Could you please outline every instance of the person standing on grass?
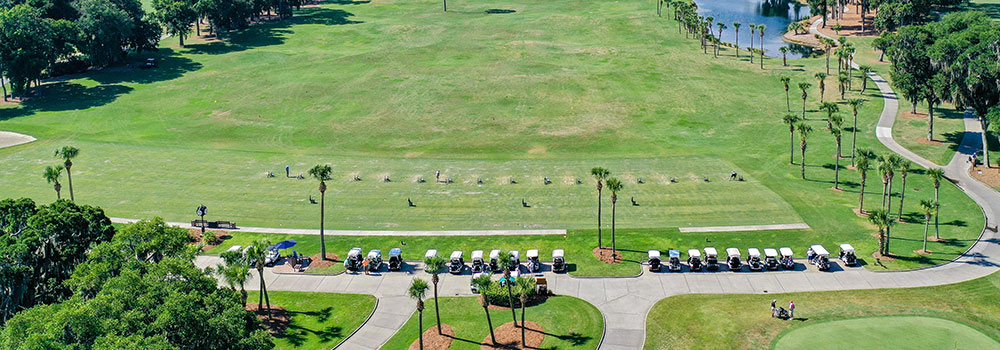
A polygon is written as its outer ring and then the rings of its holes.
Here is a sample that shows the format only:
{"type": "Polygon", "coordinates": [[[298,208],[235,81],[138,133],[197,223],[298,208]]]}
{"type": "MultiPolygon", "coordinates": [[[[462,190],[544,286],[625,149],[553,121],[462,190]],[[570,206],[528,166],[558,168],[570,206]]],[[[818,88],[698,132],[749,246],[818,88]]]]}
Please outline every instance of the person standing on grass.
{"type": "Polygon", "coordinates": [[[290,166],[286,166],[285,168],[286,172],[286,178],[289,177],[290,177],[290,166]]]}
{"type": "Polygon", "coordinates": [[[770,306],[771,310],[771,317],[774,318],[776,314],[776,299],[773,299],[770,306]]]}
{"type": "Polygon", "coordinates": [[[789,308],[789,319],[793,319],[794,317],[795,306],[794,301],[791,301],[790,299],[789,308]]]}

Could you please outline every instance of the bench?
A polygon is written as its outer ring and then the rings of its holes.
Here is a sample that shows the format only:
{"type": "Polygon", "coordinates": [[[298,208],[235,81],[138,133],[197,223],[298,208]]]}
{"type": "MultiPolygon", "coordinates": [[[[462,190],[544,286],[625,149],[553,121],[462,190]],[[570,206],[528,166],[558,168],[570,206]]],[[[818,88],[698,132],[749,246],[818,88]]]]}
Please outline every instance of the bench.
{"type": "Polygon", "coordinates": [[[216,229],[236,229],[237,227],[235,222],[227,221],[206,221],[198,219],[192,221],[190,226],[200,228],[202,227],[216,229]]]}

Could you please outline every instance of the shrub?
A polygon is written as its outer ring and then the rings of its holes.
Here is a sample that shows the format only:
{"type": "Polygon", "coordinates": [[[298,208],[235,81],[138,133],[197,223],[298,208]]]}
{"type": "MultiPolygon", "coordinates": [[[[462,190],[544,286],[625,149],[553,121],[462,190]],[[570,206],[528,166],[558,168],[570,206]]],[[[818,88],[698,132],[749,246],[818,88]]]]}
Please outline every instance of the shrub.
{"type": "Polygon", "coordinates": [[[211,231],[206,231],[204,234],[203,239],[204,243],[208,245],[216,245],[221,242],[215,232],[211,231]]]}
{"type": "MultiPolygon", "coordinates": [[[[491,305],[510,307],[510,300],[508,297],[508,291],[506,286],[501,286],[498,281],[494,281],[483,295],[487,297],[491,305]]],[[[524,279],[528,280],[529,284],[528,286],[529,304],[533,301],[536,295],[536,282],[534,278],[529,276],[530,277],[519,277],[519,279],[524,279]]],[[[514,303],[516,307],[520,307],[520,300],[519,296],[522,287],[515,283],[511,288],[514,303]]]]}

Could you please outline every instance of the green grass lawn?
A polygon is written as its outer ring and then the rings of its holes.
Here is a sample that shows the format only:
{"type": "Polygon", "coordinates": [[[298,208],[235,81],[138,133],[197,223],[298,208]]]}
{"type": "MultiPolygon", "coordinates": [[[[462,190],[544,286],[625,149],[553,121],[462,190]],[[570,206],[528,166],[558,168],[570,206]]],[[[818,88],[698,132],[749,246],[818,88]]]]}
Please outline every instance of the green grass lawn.
{"type": "MultiPolygon", "coordinates": [[[[269,295],[272,305],[280,306],[288,310],[291,317],[290,325],[284,333],[275,337],[276,349],[331,349],[360,327],[374,309],[375,305],[375,297],[369,295],[270,291],[269,295]]],[[[248,302],[255,303],[259,297],[251,290],[248,302]]]]}
{"type": "MultiPolygon", "coordinates": [[[[233,220],[244,226],[317,228],[318,208],[307,200],[318,195],[315,180],[284,179],[283,167],[290,164],[295,175],[318,163],[333,163],[334,175],[327,198],[327,227],[343,229],[470,229],[551,227],[583,230],[595,228],[595,192],[586,170],[603,165],[626,180],[618,211],[618,227],[648,234],[625,247],[642,252],[651,246],[704,245],[705,236],[718,245],[771,246],[850,241],[865,253],[874,250],[873,228],[851,211],[858,198],[858,175],[840,165],[841,192],[833,192],[834,144],[818,111],[815,90],[808,99],[809,123],[816,131],[808,138],[807,180],[800,180],[798,165],[788,165],[789,135],[780,118],[786,113],[781,75],[815,84],[812,74],[824,68],[824,58],[794,60],[785,68],[778,59],[767,58],[765,71],[725,49],[718,60],[702,53],[697,43],[677,33],[676,22],[656,17],[649,4],[637,2],[510,1],[502,4],[456,3],[447,14],[433,1],[381,0],[368,3],[331,3],[297,12],[294,19],[257,25],[217,43],[192,38],[184,49],[168,38],[157,53],[162,67],[152,70],[105,69],[44,85],[44,97],[0,109],[0,128],[38,136],[38,142],[0,150],[0,196],[52,200],[54,193],[40,176],[43,166],[56,163],[51,150],[68,143],[83,149],[73,168],[78,201],[104,207],[111,216],[142,218],[160,215],[171,221],[189,221],[198,204],[208,205],[210,219],[233,220]],[[675,227],[806,222],[813,230],[764,233],[679,235],[675,227]],[[449,185],[431,183],[436,169],[456,181],[449,185]],[[740,184],[723,180],[734,169],[749,181],[740,184]],[[417,208],[405,207],[407,197],[416,201],[417,208]],[[520,208],[522,197],[533,207],[520,208]],[[355,173],[365,181],[350,182],[355,173]],[[393,183],[378,182],[387,174],[393,183]],[[540,184],[545,175],[554,183],[540,184]],[[414,183],[422,175],[429,183],[414,183]]],[[[983,220],[972,201],[948,184],[941,192],[943,235],[956,240],[929,248],[939,253],[928,258],[913,254],[923,230],[918,223],[898,228],[900,259],[891,268],[917,267],[948,260],[980,234],[983,220]]],[[[883,103],[872,88],[859,117],[858,145],[886,151],[874,138],[874,126],[883,103]]],[[[904,219],[913,221],[919,199],[930,198],[929,181],[916,174],[909,179],[904,219]]],[[[872,181],[867,189],[868,208],[878,203],[879,186],[872,181]]],[[[566,243],[566,248],[587,252],[596,239],[566,243]]],[[[624,266],[606,274],[620,274],[638,269],[624,266]]],[[[388,239],[364,247],[392,247],[388,239]]],[[[792,110],[801,103],[792,90],[792,110]]],[[[605,225],[610,220],[605,193],[605,225]]]]}
{"type": "Polygon", "coordinates": [[[860,318],[817,323],[795,328],[778,338],[772,348],[776,350],[801,349],[814,347],[820,344],[834,344],[838,347],[854,349],[882,349],[886,348],[903,349],[986,349],[1000,346],[996,340],[968,326],[949,320],[929,317],[909,316],[888,316],[884,317],[860,318]]]}
{"type": "MultiPolygon", "coordinates": [[[[920,316],[950,320],[967,326],[983,334],[994,342],[1000,341],[1000,273],[974,280],[950,285],[916,288],[753,295],[723,295],[695,294],[669,297],[656,303],[648,315],[645,348],[650,349],[756,349],[767,348],[782,334],[798,337],[799,330],[821,339],[824,332],[815,331],[830,325],[827,321],[853,320],[862,317],[889,316],[920,316]],[[779,304],[786,307],[789,300],[796,302],[796,320],[788,321],[770,318],[769,303],[776,298],[779,304]]],[[[905,334],[907,338],[918,333],[930,334],[933,330],[923,327],[909,327],[904,333],[889,319],[873,319],[863,323],[870,330],[887,327],[885,334],[905,334]]],[[[853,341],[871,340],[860,332],[840,336],[838,342],[822,341],[811,345],[825,347],[846,345],[853,341]]],[[[903,339],[891,339],[881,344],[883,348],[906,348],[903,339]]],[[[929,344],[923,348],[939,348],[929,344]]]]}
{"type": "MultiPolygon", "coordinates": [[[[594,349],[601,340],[604,324],[603,318],[597,308],[580,299],[564,296],[555,296],[538,305],[527,307],[526,320],[539,323],[546,334],[540,348],[549,349],[594,349]]],[[[489,337],[489,331],[485,314],[476,297],[440,297],[441,322],[451,326],[456,334],[450,349],[456,350],[467,349],[471,350],[479,349],[483,340],[489,337]]],[[[384,349],[405,349],[418,338],[418,313],[414,313],[404,326],[385,344],[384,349]]],[[[490,310],[494,328],[511,321],[510,310],[490,310]]],[[[432,298],[425,302],[426,307],[423,323],[425,330],[436,325],[432,298]]],[[[518,310],[518,322],[520,322],[520,310],[518,310]]]]}

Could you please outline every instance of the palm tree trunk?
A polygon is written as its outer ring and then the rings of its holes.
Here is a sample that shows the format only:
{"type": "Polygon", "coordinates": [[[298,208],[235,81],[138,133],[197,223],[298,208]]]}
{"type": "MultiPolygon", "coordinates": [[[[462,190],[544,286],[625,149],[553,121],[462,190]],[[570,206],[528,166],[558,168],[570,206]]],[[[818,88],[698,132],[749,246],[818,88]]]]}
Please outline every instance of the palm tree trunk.
{"type": "Polygon", "coordinates": [[[864,202],[864,198],[866,181],[866,177],[862,175],[861,182],[860,192],[859,207],[859,213],[864,213],[863,206],[864,202]]]}
{"type": "Polygon", "coordinates": [[[612,262],[617,258],[616,243],[616,200],[613,200],[612,203],[612,257],[612,262]]]}
{"type": "Polygon", "coordinates": [[[900,202],[898,210],[898,217],[901,221],[902,219],[903,203],[904,203],[905,195],[905,188],[906,180],[907,176],[902,176],[901,186],[902,184],[900,202]]]}
{"type": "Polygon", "coordinates": [[[790,164],[794,164],[794,127],[790,125],[790,164]]]}
{"type": "Polygon", "coordinates": [[[599,192],[598,211],[598,239],[599,241],[598,248],[602,247],[602,226],[601,222],[602,212],[602,191],[599,187],[598,192],[599,192]]]}
{"type": "Polygon", "coordinates": [[[444,13],[445,12],[447,11],[447,0],[443,0],[444,13]]]}
{"type": "Polygon", "coordinates": [[[990,167],[988,148],[988,144],[987,133],[988,127],[986,119],[982,117],[979,118],[983,132],[981,133],[983,149],[983,157],[984,161],[983,163],[986,168],[990,167]]]}
{"type": "MultiPolygon", "coordinates": [[[[261,294],[267,306],[268,319],[271,320],[272,316],[271,310],[268,293],[267,294],[266,285],[263,276],[263,269],[258,269],[260,280],[261,294]]],[[[258,304],[258,311],[261,308],[260,303],[258,304]]]]}
{"type": "Polygon", "coordinates": [[[933,141],[934,118],[934,110],[933,105],[930,100],[928,101],[929,107],[928,109],[929,115],[928,132],[927,137],[928,141],[933,141]]]}
{"type": "Polygon", "coordinates": [[[834,188],[839,190],[839,163],[840,155],[839,155],[841,147],[841,143],[838,139],[837,144],[837,153],[838,153],[835,157],[835,186],[834,188]]]}
{"type": "Polygon", "coordinates": [[[61,192],[57,187],[55,190],[57,193],[57,200],[61,199],[61,192]]]}
{"type": "Polygon", "coordinates": [[[436,318],[439,335],[443,335],[443,332],[441,328],[441,324],[439,307],[438,298],[438,284],[439,280],[436,272],[433,279],[434,289],[434,296],[435,306],[436,318]]]}
{"type": "Polygon", "coordinates": [[[935,203],[938,203],[938,206],[935,211],[935,237],[938,241],[940,239],[939,232],[939,221],[938,216],[940,209],[940,202],[938,202],[938,187],[935,187],[935,203]]]}
{"type": "MultiPolygon", "coordinates": [[[[786,108],[789,113],[790,111],[790,101],[789,90],[786,86],[785,93],[786,91],[786,108]]],[[[786,63],[785,65],[787,65],[786,63]]]]}
{"type": "Polygon", "coordinates": [[[325,191],[321,191],[321,220],[320,227],[321,249],[321,260],[326,260],[327,258],[325,247],[324,227],[325,219],[325,191]]]}
{"type": "Polygon", "coordinates": [[[802,118],[805,119],[806,113],[806,100],[807,98],[805,94],[803,92],[802,101],[803,101],[802,108],[802,118]]]}
{"type": "Polygon", "coordinates": [[[525,313],[526,305],[522,301],[521,308],[521,326],[522,348],[527,348],[526,339],[526,332],[525,313]]]}
{"type": "Polygon", "coordinates": [[[804,139],[801,145],[801,178],[803,179],[807,178],[805,176],[805,167],[806,163],[805,158],[806,145],[804,141],[804,139]]]}
{"type": "Polygon", "coordinates": [[[854,166],[855,164],[856,139],[857,129],[857,114],[855,110],[854,116],[854,120],[852,128],[852,146],[851,161],[851,165],[854,166]]]}
{"type": "Polygon", "coordinates": [[[880,255],[885,255],[885,235],[884,230],[880,230],[879,233],[879,240],[878,244],[879,252],[880,255]]]}
{"type": "Polygon", "coordinates": [[[492,342],[494,345],[498,343],[497,342],[495,336],[494,328],[492,327],[492,323],[489,311],[488,305],[484,305],[483,307],[486,314],[492,342]]]}
{"type": "Polygon", "coordinates": [[[248,294],[243,285],[241,285],[240,288],[241,297],[242,303],[245,309],[247,302],[248,298],[248,294]]]}
{"type": "Polygon", "coordinates": [[[891,233],[891,227],[887,226],[885,230],[886,235],[885,242],[885,254],[883,255],[890,255],[891,233]]]}
{"type": "Polygon", "coordinates": [[[72,179],[71,174],[71,166],[66,166],[67,176],[69,188],[69,190],[71,197],[71,201],[75,201],[75,197],[74,195],[72,179]]]}
{"type": "Polygon", "coordinates": [[[888,190],[886,200],[886,211],[887,215],[891,215],[891,206],[892,200],[891,202],[892,186],[892,179],[890,176],[888,184],[888,190]]]}
{"type": "Polygon", "coordinates": [[[930,215],[926,213],[925,218],[925,223],[924,236],[922,250],[926,253],[927,249],[928,227],[929,229],[930,215]]]}
{"type": "Polygon", "coordinates": [[[419,342],[419,346],[420,350],[424,350],[423,337],[423,332],[424,334],[422,323],[423,319],[422,317],[423,311],[419,309],[418,322],[419,342]]]}
{"type": "Polygon", "coordinates": [[[504,274],[507,276],[507,285],[506,283],[508,294],[509,304],[512,314],[512,321],[515,328],[517,325],[516,309],[513,302],[512,291],[512,286],[513,282],[511,280],[509,272],[504,274]]]}
{"type": "Polygon", "coordinates": [[[886,198],[887,186],[887,182],[884,178],[883,180],[883,186],[882,197],[882,201],[881,205],[884,210],[886,206],[886,198]]]}

